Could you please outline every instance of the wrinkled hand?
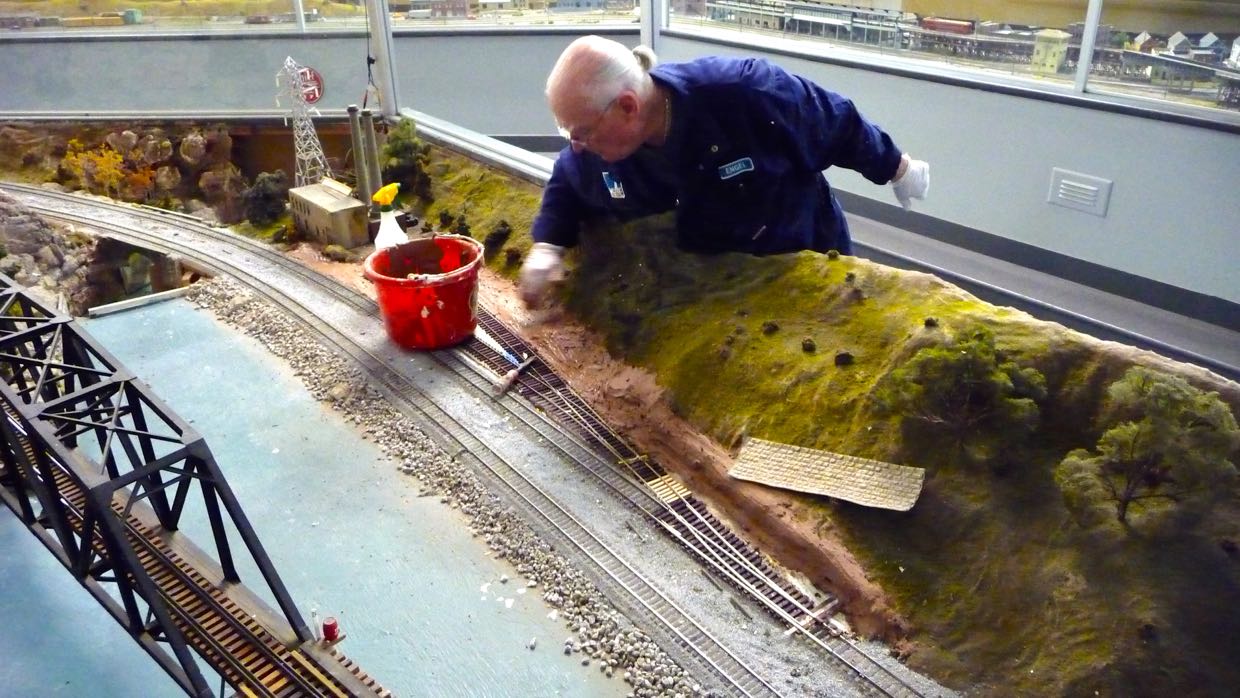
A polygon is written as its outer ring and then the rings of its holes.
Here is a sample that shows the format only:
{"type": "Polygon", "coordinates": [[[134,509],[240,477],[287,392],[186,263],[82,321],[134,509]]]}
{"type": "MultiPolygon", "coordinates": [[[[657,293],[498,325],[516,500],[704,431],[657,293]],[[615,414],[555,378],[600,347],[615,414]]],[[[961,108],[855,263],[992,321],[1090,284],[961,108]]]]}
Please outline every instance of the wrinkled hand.
{"type": "Polygon", "coordinates": [[[910,158],[904,173],[900,178],[892,182],[893,189],[896,197],[905,210],[910,210],[912,206],[912,199],[924,200],[928,192],[930,183],[929,166],[927,162],[910,158]]]}
{"type": "Polygon", "coordinates": [[[526,306],[532,309],[537,308],[541,305],[552,283],[564,279],[563,254],[565,248],[549,243],[538,242],[534,244],[525,259],[520,274],[520,295],[526,306]]]}

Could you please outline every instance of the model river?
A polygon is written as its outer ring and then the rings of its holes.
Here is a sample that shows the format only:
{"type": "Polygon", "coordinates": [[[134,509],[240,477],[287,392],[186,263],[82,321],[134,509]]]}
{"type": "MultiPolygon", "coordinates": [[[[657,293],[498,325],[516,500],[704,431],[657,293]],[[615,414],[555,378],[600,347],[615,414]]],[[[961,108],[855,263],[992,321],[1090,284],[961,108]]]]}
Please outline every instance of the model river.
{"type": "MultiPolygon", "coordinates": [[[[418,486],[338,414],[313,399],[298,378],[253,340],[180,299],[85,322],[84,327],[204,437],[303,616],[335,616],[347,637],[339,648],[393,693],[404,696],[624,696],[630,687],[560,651],[569,631],[506,562],[490,558],[488,547],[470,535],[464,517],[434,497],[418,497],[418,486]]],[[[183,693],[6,508],[0,507],[0,657],[0,695],[177,696],[183,693]]],[[[210,540],[204,513],[186,506],[184,532],[206,549],[210,540]]],[[[241,566],[241,577],[275,608],[254,567],[241,566]]]]}

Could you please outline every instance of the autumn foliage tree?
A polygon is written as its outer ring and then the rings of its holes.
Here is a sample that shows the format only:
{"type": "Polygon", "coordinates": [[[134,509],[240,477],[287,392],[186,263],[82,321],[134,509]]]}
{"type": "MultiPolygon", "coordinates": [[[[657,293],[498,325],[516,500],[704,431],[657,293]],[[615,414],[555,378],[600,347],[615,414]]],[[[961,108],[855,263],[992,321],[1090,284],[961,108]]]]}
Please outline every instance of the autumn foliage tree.
{"type": "Polygon", "coordinates": [[[128,172],[123,176],[124,191],[137,200],[145,201],[153,191],[155,184],[155,170],[148,166],[139,166],[128,172]]]}
{"type": "Polygon", "coordinates": [[[1103,433],[1093,450],[1077,449],[1066,455],[1054,474],[1068,505],[1081,520],[1089,520],[1089,509],[1100,503],[1113,504],[1117,520],[1124,524],[1136,506],[1143,511],[1171,510],[1171,505],[1194,504],[1203,509],[1233,481],[1238,470],[1230,459],[1240,445],[1240,429],[1229,407],[1215,393],[1198,390],[1182,378],[1135,366],[1108,389],[1108,402],[1099,420],[1103,433]]]}
{"type": "Polygon", "coordinates": [[[92,193],[110,196],[118,194],[126,174],[124,156],[109,145],[104,144],[93,150],[86,150],[80,141],[73,139],[69,141],[67,151],[61,162],[63,169],[85,189],[92,193]]]}
{"type": "Polygon", "coordinates": [[[892,372],[879,387],[878,399],[885,407],[935,434],[948,437],[955,446],[965,448],[976,461],[991,461],[1002,445],[1020,442],[1037,428],[1039,417],[1037,401],[1045,397],[1045,379],[1038,370],[1018,366],[997,349],[993,333],[984,326],[978,326],[945,344],[922,348],[904,365],[892,372]]]}
{"type": "MultiPolygon", "coordinates": [[[[62,170],[81,187],[92,193],[136,201],[146,201],[155,188],[155,170],[143,160],[141,152],[131,148],[126,151],[125,146],[106,142],[93,149],[87,149],[79,140],[73,139],[68,142],[67,151],[61,162],[62,170]]],[[[123,141],[114,139],[118,144],[123,141]]]]}

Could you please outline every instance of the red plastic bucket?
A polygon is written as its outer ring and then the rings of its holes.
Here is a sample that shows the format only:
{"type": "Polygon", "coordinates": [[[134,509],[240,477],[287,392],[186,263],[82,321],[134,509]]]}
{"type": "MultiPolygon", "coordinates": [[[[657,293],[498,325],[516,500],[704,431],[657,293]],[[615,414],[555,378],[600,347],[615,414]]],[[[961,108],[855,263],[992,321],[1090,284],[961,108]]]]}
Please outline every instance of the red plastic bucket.
{"type": "Polygon", "coordinates": [[[454,235],[437,235],[433,237],[417,239],[398,246],[374,251],[365,261],[363,273],[376,287],[378,303],[389,337],[402,347],[409,349],[434,349],[454,345],[468,338],[476,328],[477,272],[483,258],[483,245],[471,238],[454,235]]]}

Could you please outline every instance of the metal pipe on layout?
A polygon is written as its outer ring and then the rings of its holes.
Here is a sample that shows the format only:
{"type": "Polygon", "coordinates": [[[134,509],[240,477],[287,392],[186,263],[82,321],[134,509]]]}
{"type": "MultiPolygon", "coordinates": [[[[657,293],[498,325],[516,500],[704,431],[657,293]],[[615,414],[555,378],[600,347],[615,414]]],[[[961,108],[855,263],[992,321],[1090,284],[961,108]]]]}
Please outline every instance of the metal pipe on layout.
{"type": "Polygon", "coordinates": [[[373,188],[367,198],[383,185],[379,164],[379,154],[372,111],[364,108],[361,112],[361,121],[364,144],[366,152],[366,163],[370,183],[373,188]]]}
{"type": "Polygon", "coordinates": [[[357,198],[369,206],[371,202],[369,197],[376,189],[371,185],[368,164],[367,150],[364,146],[362,131],[359,118],[359,109],[357,105],[349,105],[347,109],[349,121],[355,176],[356,180],[355,187],[357,198]]]}

